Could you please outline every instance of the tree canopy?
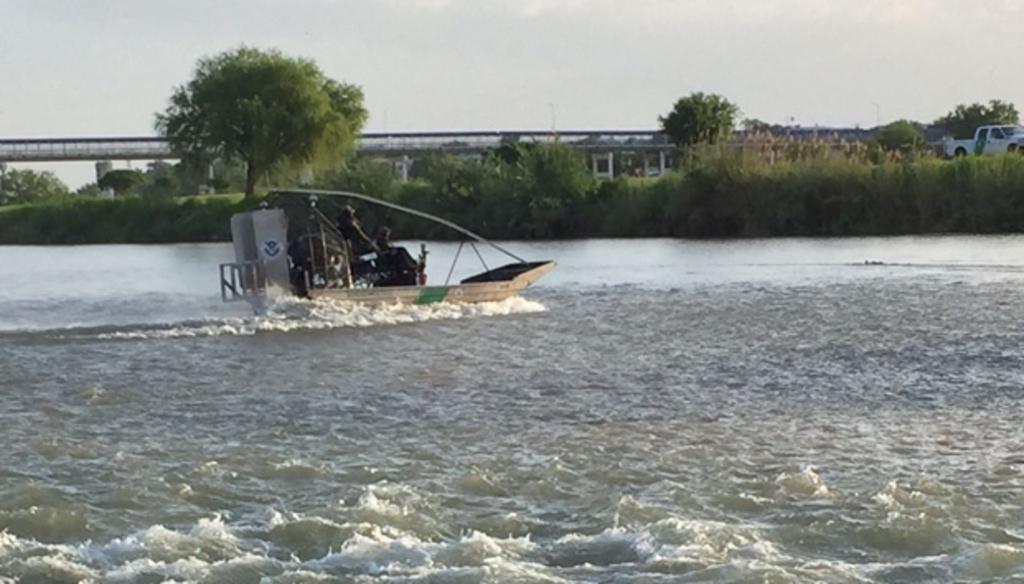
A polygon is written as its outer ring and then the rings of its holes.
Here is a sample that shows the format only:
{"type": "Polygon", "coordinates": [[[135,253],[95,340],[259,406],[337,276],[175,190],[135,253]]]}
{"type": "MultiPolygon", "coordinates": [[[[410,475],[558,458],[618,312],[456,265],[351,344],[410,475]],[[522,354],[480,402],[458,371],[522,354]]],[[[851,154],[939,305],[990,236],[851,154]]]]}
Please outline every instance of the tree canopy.
{"type": "Polygon", "coordinates": [[[697,92],[679,99],[669,114],[659,117],[663,132],[679,146],[690,146],[698,144],[712,144],[728,138],[734,127],[735,119],[739,113],[739,108],[722,96],[697,92]]]}
{"type": "Polygon", "coordinates": [[[50,171],[39,171],[16,169],[8,169],[0,175],[0,204],[15,203],[28,203],[68,195],[69,191],[65,184],[50,171]]]}
{"type": "Polygon", "coordinates": [[[97,182],[97,186],[101,189],[110,189],[120,195],[134,190],[145,182],[145,176],[143,172],[139,170],[129,169],[117,169],[106,172],[97,182]]]}
{"type": "Polygon", "coordinates": [[[990,125],[1009,125],[1019,123],[1019,114],[1015,106],[1011,103],[998,100],[992,100],[987,104],[976,103],[969,105],[959,105],[951,112],[935,121],[933,125],[943,129],[954,137],[961,138],[972,137],[977,126],[990,125]]]}
{"type": "Polygon", "coordinates": [[[926,146],[921,124],[907,120],[899,120],[884,126],[877,131],[875,139],[882,149],[888,152],[898,152],[906,154],[920,150],[926,146]]]}
{"type": "Polygon", "coordinates": [[[312,60],[288,57],[277,51],[243,47],[200,60],[191,81],[176,89],[165,112],[157,116],[157,128],[185,160],[208,161],[217,158],[236,160],[246,165],[245,193],[253,196],[258,176],[284,165],[315,165],[338,162],[352,152],[367,116],[360,87],[328,79],[312,60]]]}

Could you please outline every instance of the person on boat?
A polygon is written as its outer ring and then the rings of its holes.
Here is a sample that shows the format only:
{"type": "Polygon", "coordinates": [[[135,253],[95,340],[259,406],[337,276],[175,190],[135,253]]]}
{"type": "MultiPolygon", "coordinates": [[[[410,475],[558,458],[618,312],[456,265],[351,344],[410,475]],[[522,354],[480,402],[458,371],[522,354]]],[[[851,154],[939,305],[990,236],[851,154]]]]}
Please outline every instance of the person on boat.
{"type": "Polygon", "coordinates": [[[377,233],[375,241],[378,253],[384,253],[393,248],[393,245],[390,239],[392,231],[388,226],[381,226],[377,233]]]}
{"type": "Polygon", "coordinates": [[[355,256],[360,256],[373,251],[378,251],[376,243],[364,232],[353,207],[346,205],[342,210],[336,220],[336,225],[344,239],[348,241],[355,256]]]}

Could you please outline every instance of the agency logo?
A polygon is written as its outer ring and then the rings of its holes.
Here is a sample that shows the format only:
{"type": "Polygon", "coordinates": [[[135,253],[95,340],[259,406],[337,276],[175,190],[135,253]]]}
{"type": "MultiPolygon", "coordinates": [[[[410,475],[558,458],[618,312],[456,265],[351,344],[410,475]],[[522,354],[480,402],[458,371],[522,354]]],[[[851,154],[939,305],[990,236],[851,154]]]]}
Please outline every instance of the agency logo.
{"type": "Polygon", "coordinates": [[[281,251],[281,245],[278,241],[274,240],[267,240],[263,245],[263,250],[266,256],[273,258],[277,256],[281,251]]]}

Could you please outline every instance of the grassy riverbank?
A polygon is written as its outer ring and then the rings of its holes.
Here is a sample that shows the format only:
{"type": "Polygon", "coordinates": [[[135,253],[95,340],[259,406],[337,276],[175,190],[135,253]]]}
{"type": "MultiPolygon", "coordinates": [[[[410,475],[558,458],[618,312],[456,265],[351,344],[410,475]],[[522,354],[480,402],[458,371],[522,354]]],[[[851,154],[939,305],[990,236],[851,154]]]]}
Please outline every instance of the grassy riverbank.
{"type": "Polygon", "coordinates": [[[89,198],[63,198],[32,205],[20,205],[0,207],[0,244],[71,244],[94,243],[155,243],[225,241],[230,239],[230,218],[232,214],[251,207],[254,203],[243,200],[242,195],[216,195],[178,198],[143,198],[135,196],[112,200],[89,198]]]}
{"type": "MultiPolygon", "coordinates": [[[[735,152],[707,152],[689,165],[688,170],[656,179],[621,178],[613,181],[595,181],[574,152],[558,148],[523,151],[516,159],[481,163],[441,157],[419,163],[416,178],[406,184],[392,180],[389,167],[364,161],[337,175],[324,177],[319,186],[363,192],[446,217],[490,237],[514,239],[597,237],[734,237],[884,235],[935,233],[989,233],[1024,232],[1024,156],[972,157],[951,161],[932,159],[874,164],[850,158],[826,157],[768,163],[754,155],[735,152]]],[[[239,194],[198,197],[158,198],[126,197],[118,200],[64,199],[32,205],[0,207],[0,244],[145,243],[229,240],[229,216],[238,211],[255,207],[260,199],[244,200],[239,194]]],[[[450,238],[443,228],[393,213],[382,213],[359,206],[365,225],[390,224],[398,237],[450,238]]],[[[324,201],[325,210],[338,203],[324,201]]]]}

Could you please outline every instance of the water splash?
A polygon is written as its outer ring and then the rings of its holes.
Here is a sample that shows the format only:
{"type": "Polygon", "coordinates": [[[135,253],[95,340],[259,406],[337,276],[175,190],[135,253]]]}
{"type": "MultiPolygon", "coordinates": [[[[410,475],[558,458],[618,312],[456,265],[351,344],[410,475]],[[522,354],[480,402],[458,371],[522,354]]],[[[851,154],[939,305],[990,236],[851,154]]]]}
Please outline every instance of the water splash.
{"type": "Polygon", "coordinates": [[[476,304],[442,303],[423,305],[399,304],[376,306],[326,300],[281,299],[274,304],[266,315],[248,318],[218,319],[181,323],[175,325],[111,331],[98,334],[96,338],[124,340],[252,335],[264,333],[339,329],[408,324],[431,321],[500,316],[541,312],[547,310],[541,303],[518,297],[502,301],[476,304]]]}

